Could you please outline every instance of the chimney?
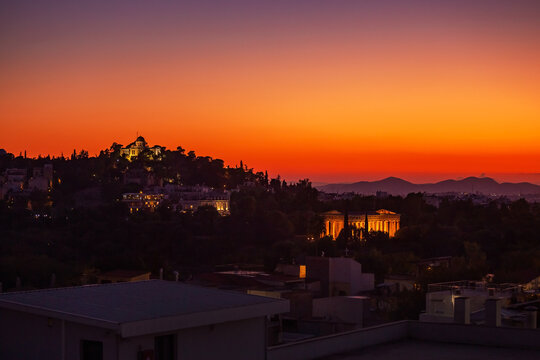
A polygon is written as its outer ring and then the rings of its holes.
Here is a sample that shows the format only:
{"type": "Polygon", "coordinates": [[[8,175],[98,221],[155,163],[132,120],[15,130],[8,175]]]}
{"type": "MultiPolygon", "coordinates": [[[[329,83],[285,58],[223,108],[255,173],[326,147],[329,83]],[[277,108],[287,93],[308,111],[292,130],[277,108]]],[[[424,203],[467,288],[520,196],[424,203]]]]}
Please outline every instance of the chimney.
{"type": "Polygon", "coordinates": [[[454,299],[454,322],[461,324],[470,324],[470,297],[460,296],[454,299]]]}
{"type": "Polygon", "coordinates": [[[499,298],[491,297],[486,300],[485,307],[485,322],[487,326],[496,327],[501,327],[501,314],[502,300],[499,298]]]}

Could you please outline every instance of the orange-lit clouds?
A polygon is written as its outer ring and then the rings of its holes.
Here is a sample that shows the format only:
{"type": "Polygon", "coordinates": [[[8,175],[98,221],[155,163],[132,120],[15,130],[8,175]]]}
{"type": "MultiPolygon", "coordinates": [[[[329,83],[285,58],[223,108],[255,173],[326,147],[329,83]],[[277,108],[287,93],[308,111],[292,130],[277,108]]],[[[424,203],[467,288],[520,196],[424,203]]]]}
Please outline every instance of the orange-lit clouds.
{"type": "Polygon", "coordinates": [[[442,2],[413,1],[415,8],[400,16],[399,2],[386,1],[387,6],[338,4],[333,7],[318,1],[293,6],[277,1],[275,5],[254,6],[238,1],[238,12],[191,3],[181,11],[172,5],[155,8],[141,3],[125,13],[115,8],[102,15],[97,6],[91,9],[63,9],[70,20],[40,18],[32,9],[7,8],[20,22],[8,21],[0,38],[3,55],[0,59],[0,115],[2,119],[0,147],[15,153],[26,150],[32,155],[70,153],[73,148],[85,148],[94,153],[116,141],[126,144],[139,132],[151,142],[173,148],[178,145],[201,154],[222,158],[231,165],[243,160],[251,167],[290,178],[299,177],[326,180],[359,180],[366,176],[403,175],[419,173],[472,174],[540,172],[540,53],[538,16],[540,7],[529,1],[517,1],[513,7],[494,1],[489,9],[473,8],[459,0],[453,12],[442,2]],[[30,26],[34,20],[37,25],[34,34],[22,25],[30,26]]]}

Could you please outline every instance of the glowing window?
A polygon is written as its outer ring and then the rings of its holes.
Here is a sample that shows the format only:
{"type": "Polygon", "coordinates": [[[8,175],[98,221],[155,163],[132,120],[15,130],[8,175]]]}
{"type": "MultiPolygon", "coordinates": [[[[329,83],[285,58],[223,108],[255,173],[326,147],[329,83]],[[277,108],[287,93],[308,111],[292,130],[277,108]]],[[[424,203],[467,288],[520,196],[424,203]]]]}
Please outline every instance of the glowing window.
{"type": "Polygon", "coordinates": [[[305,278],[306,276],[306,265],[300,265],[299,268],[299,278],[305,278]]]}

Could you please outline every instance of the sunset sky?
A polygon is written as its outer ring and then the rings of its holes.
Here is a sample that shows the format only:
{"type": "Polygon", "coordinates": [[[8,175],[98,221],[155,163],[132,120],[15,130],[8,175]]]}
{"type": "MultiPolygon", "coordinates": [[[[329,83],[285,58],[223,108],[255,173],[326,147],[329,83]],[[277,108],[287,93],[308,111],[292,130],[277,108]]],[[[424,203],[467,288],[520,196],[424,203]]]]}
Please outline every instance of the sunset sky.
{"type": "Polygon", "coordinates": [[[224,160],[232,166],[243,160],[248,166],[293,180],[306,177],[316,181],[361,181],[396,175],[415,182],[484,174],[502,180],[540,182],[540,0],[413,0],[384,0],[362,1],[339,0],[153,1],[121,0],[87,1],[0,1],[0,147],[16,154],[26,150],[29,156],[68,154],[81,147],[94,154],[116,142],[127,144],[142,134],[150,144],[183,148],[224,160]]]}

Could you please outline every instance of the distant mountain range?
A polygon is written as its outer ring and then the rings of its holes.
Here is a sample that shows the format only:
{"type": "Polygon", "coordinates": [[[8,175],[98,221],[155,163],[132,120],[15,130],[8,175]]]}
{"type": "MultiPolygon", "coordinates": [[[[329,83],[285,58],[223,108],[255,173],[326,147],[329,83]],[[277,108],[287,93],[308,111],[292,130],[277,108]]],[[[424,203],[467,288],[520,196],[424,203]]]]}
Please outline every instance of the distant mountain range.
{"type": "Polygon", "coordinates": [[[412,192],[441,193],[453,192],[460,193],[475,193],[503,195],[540,194],[540,185],[536,185],[528,182],[514,183],[499,183],[493,179],[488,177],[470,177],[460,180],[446,180],[435,183],[415,184],[399,178],[394,177],[390,177],[385,179],[377,181],[362,181],[348,184],[344,183],[329,184],[318,186],[316,188],[327,193],[343,193],[352,192],[362,194],[374,194],[378,191],[382,191],[395,195],[405,195],[412,192]]]}

